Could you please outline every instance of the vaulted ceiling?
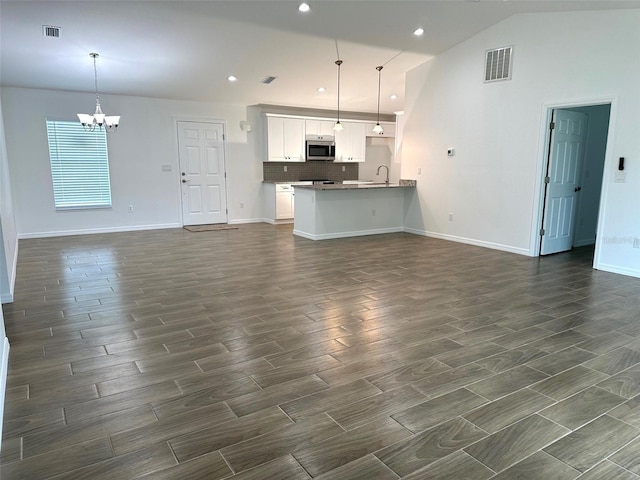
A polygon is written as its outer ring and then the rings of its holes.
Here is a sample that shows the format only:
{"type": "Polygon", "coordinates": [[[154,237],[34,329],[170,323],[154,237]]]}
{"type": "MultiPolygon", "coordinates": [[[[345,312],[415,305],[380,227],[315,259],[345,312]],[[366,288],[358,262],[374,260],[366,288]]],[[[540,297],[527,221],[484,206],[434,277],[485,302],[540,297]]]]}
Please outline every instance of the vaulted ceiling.
{"type": "Polygon", "coordinates": [[[0,5],[0,78],[2,86],[11,86],[89,92],[93,91],[93,67],[89,52],[99,52],[98,69],[100,93],[106,93],[251,105],[261,103],[332,109],[336,105],[337,69],[334,63],[338,54],[342,60],[341,108],[354,111],[376,111],[377,65],[383,65],[381,111],[388,113],[403,109],[405,73],[419,64],[514,14],[525,13],[628,8],[640,8],[640,0],[568,0],[548,1],[442,0],[438,1],[388,0],[307,0],[312,10],[304,14],[297,11],[299,2],[286,0],[132,1],[13,1],[1,0],[0,5]],[[42,32],[43,24],[61,27],[59,38],[46,38],[42,32]],[[419,27],[424,28],[425,34],[418,38],[412,32],[419,27]],[[260,83],[267,75],[277,79],[268,85],[260,83]],[[239,79],[233,84],[226,79],[232,74],[239,79]],[[318,93],[318,87],[326,87],[325,93],[318,93]]]}

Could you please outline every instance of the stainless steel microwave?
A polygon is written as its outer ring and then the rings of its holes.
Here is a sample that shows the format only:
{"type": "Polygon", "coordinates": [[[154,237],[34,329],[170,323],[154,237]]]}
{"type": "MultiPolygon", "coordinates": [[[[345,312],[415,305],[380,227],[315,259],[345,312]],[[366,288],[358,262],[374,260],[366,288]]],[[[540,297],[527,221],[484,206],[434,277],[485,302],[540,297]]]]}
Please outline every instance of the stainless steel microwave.
{"type": "Polygon", "coordinates": [[[307,135],[305,138],[306,161],[335,161],[335,137],[330,135],[307,135]]]}

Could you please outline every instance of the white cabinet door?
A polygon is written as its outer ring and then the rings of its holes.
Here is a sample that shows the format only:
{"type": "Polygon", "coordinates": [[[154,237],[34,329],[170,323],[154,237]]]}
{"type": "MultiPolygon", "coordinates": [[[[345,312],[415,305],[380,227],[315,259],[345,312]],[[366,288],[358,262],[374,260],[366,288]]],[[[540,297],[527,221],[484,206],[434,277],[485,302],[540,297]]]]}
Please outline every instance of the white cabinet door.
{"type": "Polygon", "coordinates": [[[395,137],[396,127],[394,123],[384,122],[379,122],[383,129],[383,134],[378,134],[372,131],[375,126],[375,123],[366,124],[366,137],[395,137]]]}
{"type": "Polygon", "coordinates": [[[294,191],[292,185],[276,185],[276,211],[275,220],[292,219],[294,215],[293,195],[294,191]]]}
{"type": "Polygon", "coordinates": [[[333,126],[334,126],[334,122],[327,120],[306,120],[305,125],[306,135],[334,135],[333,126]]]}
{"type": "Polygon", "coordinates": [[[336,132],[336,161],[347,162],[365,162],[366,140],[366,124],[353,122],[341,122],[344,130],[336,132]]]}
{"type": "Polygon", "coordinates": [[[302,119],[279,117],[268,117],[267,123],[268,151],[268,161],[304,161],[304,135],[305,125],[302,119]]]}

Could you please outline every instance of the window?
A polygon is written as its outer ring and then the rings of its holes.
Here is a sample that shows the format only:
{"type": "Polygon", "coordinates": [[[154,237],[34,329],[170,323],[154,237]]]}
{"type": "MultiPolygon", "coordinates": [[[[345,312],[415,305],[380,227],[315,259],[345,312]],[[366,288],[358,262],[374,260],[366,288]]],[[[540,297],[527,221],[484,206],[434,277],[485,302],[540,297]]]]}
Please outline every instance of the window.
{"type": "Polygon", "coordinates": [[[105,130],[97,129],[92,132],[85,131],[79,122],[47,120],[47,129],[51,170],[54,194],[54,202],[56,210],[111,207],[111,199],[109,169],[105,130]]]}

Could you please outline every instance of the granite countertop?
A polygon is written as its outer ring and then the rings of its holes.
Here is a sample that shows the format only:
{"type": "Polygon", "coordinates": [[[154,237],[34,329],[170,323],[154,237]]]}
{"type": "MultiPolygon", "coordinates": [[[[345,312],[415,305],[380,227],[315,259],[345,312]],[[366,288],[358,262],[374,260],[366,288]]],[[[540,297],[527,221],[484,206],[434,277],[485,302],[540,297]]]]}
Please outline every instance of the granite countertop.
{"type": "Polygon", "coordinates": [[[383,182],[379,183],[368,182],[348,183],[320,184],[304,185],[294,185],[299,188],[318,190],[359,190],[379,188],[401,188],[416,187],[416,180],[401,180],[397,183],[391,183],[387,184],[383,182]]]}

